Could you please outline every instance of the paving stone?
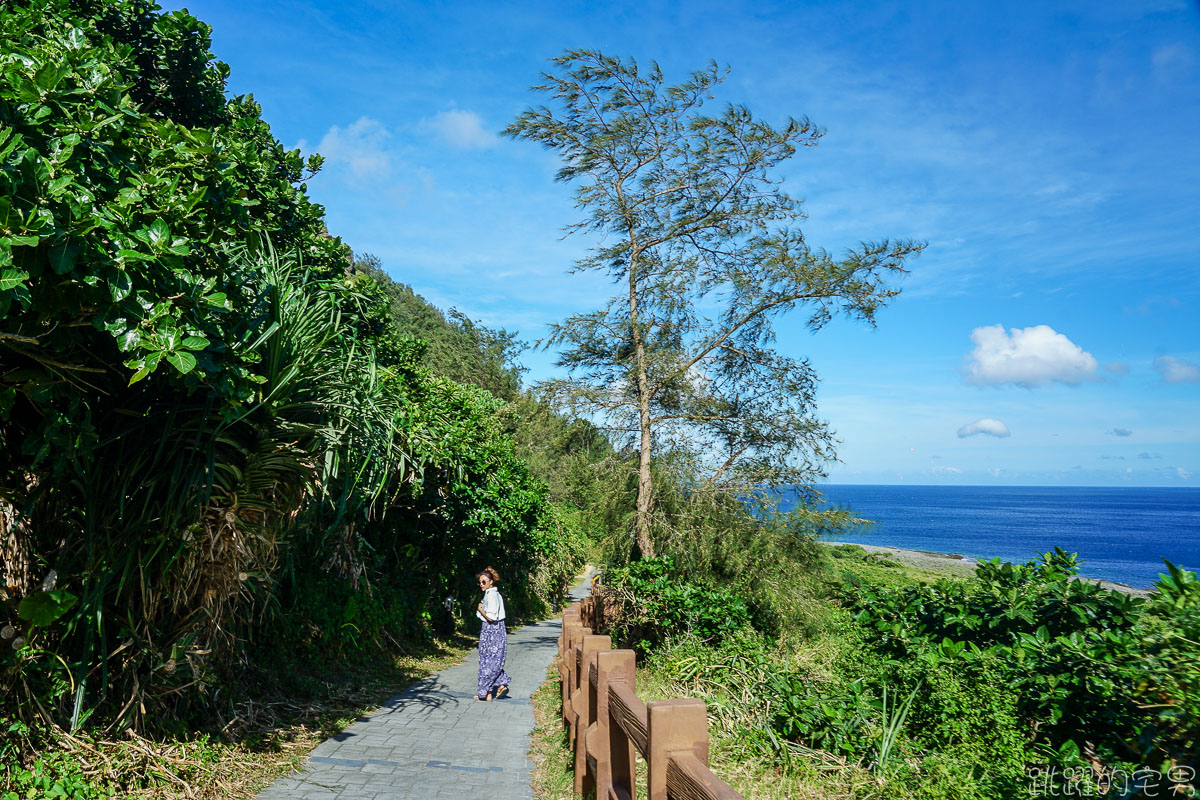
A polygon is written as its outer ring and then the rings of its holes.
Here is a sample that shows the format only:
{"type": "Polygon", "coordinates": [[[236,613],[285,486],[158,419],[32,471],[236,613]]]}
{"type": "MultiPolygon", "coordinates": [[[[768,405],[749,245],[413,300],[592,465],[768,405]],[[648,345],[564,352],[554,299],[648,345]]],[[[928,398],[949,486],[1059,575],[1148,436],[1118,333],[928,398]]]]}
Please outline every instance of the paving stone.
{"type": "MultiPolygon", "coordinates": [[[[412,685],[313,750],[302,771],[278,780],[258,795],[259,800],[437,800],[466,797],[484,789],[491,800],[532,800],[529,737],[534,725],[530,695],[539,686],[555,654],[561,622],[558,618],[524,627],[508,635],[506,670],[513,678],[509,698],[487,703],[474,700],[478,660],[474,652],[463,662],[412,685]]],[[[584,597],[588,588],[585,582],[573,591],[573,599],[584,597]]]]}

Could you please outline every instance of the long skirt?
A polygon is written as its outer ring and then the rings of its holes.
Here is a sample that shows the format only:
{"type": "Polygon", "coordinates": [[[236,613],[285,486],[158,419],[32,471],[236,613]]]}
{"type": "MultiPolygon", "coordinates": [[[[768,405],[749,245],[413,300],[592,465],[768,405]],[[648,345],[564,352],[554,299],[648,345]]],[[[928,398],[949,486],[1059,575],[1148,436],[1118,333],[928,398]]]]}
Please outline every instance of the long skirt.
{"type": "Polygon", "coordinates": [[[477,696],[482,698],[491,692],[495,697],[495,690],[500,686],[506,686],[512,681],[504,670],[506,655],[506,629],[504,619],[493,622],[482,622],[479,644],[479,667],[477,687],[477,696]]]}

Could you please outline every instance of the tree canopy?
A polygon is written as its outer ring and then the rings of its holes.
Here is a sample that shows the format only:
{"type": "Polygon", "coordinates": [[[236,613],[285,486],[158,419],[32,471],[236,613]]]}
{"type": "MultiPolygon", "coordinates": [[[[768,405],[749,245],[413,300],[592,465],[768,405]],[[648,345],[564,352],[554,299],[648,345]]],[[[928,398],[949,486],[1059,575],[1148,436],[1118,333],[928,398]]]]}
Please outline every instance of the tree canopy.
{"type": "Polygon", "coordinates": [[[549,96],[553,105],[525,110],[504,132],[511,137],[537,142],[562,155],[558,179],[577,183],[575,201],[585,215],[567,230],[598,234],[600,242],[576,269],[606,273],[621,290],[596,310],[572,316],[555,325],[546,344],[562,348],[559,364],[570,369],[571,378],[546,382],[542,388],[563,405],[579,413],[605,415],[613,429],[635,440],[640,451],[635,545],[642,555],[652,555],[653,487],[652,453],[659,448],[691,460],[701,471],[703,488],[743,494],[759,486],[808,483],[835,454],[832,433],[814,414],[815,374],[808,362],[776,351],[774,321],[782,314],[803,308],[814,331],[838,314],[873,323],[877,310],[898,292],[889,282],[924,245],[907,240],[867,242],[839,257],[810,246],[798,226],[804,217],[800,202],[780,189],[776,168],[801,148],[814,146],[823,133],[808,120],[791,118],[778,128],[755,118],[745,106],[729,105],[713,116],[701,110],[725,75],[714,63],[676,86],[667,85],[661,70],[591,51],[571,50],[552,60],[556,68],[534,89],[549,96]]]}

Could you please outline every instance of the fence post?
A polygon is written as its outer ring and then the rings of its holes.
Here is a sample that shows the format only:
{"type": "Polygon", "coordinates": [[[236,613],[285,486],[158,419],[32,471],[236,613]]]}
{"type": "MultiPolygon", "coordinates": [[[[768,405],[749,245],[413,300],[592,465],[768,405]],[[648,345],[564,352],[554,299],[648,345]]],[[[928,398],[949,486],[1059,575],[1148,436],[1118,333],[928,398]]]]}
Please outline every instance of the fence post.
{"type": "Polygon", "coordinates": [[[589,627],[595,628],[593,614],[593,598],[587,597],[581,601],[581,618],[584,624],[589,627]]]}
{"type": "Polygon", "coordinates": [[[580,613],[576,605],[562,611],[562,623],[560,636],[558,637],[559,655],[562,656],[564,652],[566,640],[566,631],[569,624],[580,622],[580,613]]]}
{"type": "Polygon", "coordinates": [[[698,699],[657,700],[648,704],[647,791],[648,800],[667,800],[666,779],[668,761],[672,752],[685,751],[692,753],[703,763],[707,765],[708,753],[708,741],[706,707],[704,702],[698,699]]]}
{"type": "Polygon", "coordinates": [[[634,795],[635,753],[633,744],[620,727],[611,721],[609,705],[609,685],[613,683],[625,684],[631,689],[635,688],[636,671],[634,650],[610,650],[596,653],[597,684],[595,688],[595,718],[597,725],[596,746],[593,752],[596,763],[596,797],[607,800],[611,789],[615,786],[624,790],[631,799],[634,795]]]}
{"type": "Polygon", "coordinates": [[[574,784],[576,794],[583,795],[590,787],[587,780],[587,732],[594,719],[591,715],[594,707],[590,700],[592,690],[590,678],[590,671],[594,662],[593,654],[611,649],[611,640],[609,636],[601,635],[587,635],[581,640],[579,671],[580,683],[572,700],[573,707],[576,713],[576,731],[574,769],[574,784]]]}
{"type": "Polygon", "coordinates": [[[569,741],[573,746],[578,733],[577,718],[572,700],[579,687],[578,673],[579,673],[578,653],[582,645],[583,638],[591,634],[591,628],[579,626],[572,626],[566,643],[567,679],[567,689],[565,695],[564,713],[567,717],[569,732],[569,741]]]}
{"type": "Polygon", "coordinates": [[[559,670],[561,685],[561,704],[564,726],[569,727],[569,701],[571,690],[570,679],[570,671],[567,659],[572,630],[580,626],[579,616],[577,607],[573,606],[563,613],[562,631],[559,641],[559,670]]]}

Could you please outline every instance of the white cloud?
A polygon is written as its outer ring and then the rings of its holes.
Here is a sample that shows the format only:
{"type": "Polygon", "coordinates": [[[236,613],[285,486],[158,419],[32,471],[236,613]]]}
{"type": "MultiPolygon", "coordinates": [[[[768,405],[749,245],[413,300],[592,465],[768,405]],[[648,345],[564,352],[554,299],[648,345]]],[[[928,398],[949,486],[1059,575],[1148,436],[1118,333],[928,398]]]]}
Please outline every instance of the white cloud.
{"type": "Polygon", "coordinates": [[[1157,453],[1145,452],[1140,452],[1137,457],[1140,459],[1146,460],[1161,459],[1162,455],[1157,453]]]}
{"type": "Polygon", "coordinates": [[[381,122],[365,116],[343,129],[335,125],[328,130],[317,147],[317,152],[324,156],[327,166],[343,166],[357,179],[381,179],[389,176],[392,162],[386,148],[391,135],[381,122]]]}
{"type": "Polygon", "coordinates": [[[1073,385],[1094,379],[1098,364],[1093,356],[1047,325],[1039,325],[1022,329],[1013,327],[1007,334],[1002,324],[975,328],[970,336],[975,348],[965,357],[964,376],[966,382],[978,385],[996,385],[1011,383],[1027,388],[1043,386],[1052,381],[1073,385]]]}
{"type": "Polygon", "coordinates": [[[1200,383],[1200,367],[1191,362],[1165,355],[1156,358],[1153,363],[1154,369],[1160,373],[1164,382],[1173,384],[1178,383],[1200,383]]]}
{"type": "Polygon", "coordinates": [[[1010,437],[1010,432],[1006,424],[1001,421],[991,418],[983,418],[959,428],[956,435],[960,438],[964,438],[975,435],[983,434],[999,438],[1010,437]]]}
{"type": "Polygon", "coordinates": [[[1132,430],[1125,428],[1115,427],[1106,432],[1107,435],[1111,435],[1119,437],[1128,437],[1132,435],[1132,430]]]}
{"type": "Polygon", "coordinates": [[[935,466],[930,470],[934,474],[962,474],[962,470],[958,468],[949,466],[935,466]]]}
{"type": "Polygon", "coordinates": [[[1103,365],[1103,369],[1119,377],[1126,375],[1131,371],[1128,365],[1118,362],[1110,362],[1103,365]]]}
{"type": "Polygon", "coordinates": [[[1182,467],[1174,467],[1177,476],[1182,479],[1187,479],[1191,477],[1192,473],[1188,470],[1182,467]]]}
{"type": "Polygon", "coordinates": [[[452,147],[460,149],[485,149],[494,146],[498,141],[497,135],[485,127],[481,117],[473,112],[461,110],[452,110],[439,113],[424,123],[439,134],[444,141],[452,147]]]}

